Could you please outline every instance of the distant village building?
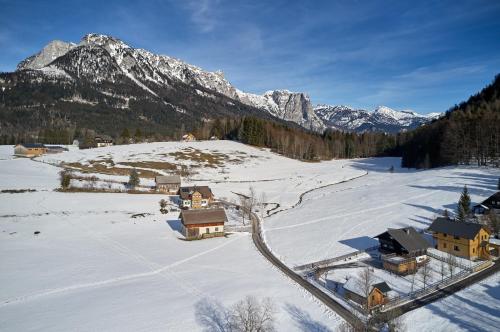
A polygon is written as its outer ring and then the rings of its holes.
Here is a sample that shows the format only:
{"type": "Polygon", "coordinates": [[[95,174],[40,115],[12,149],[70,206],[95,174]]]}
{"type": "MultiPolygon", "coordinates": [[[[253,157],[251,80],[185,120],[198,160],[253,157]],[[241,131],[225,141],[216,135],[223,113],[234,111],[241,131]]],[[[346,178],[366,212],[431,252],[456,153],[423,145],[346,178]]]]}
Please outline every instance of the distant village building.
{"type": "Polygon", "coordinates": [[[159,176],[155,177],[156,189],[157,191],[162,192],[173,195],[177,194],[180,188],[181,183],[181,179],[179,175],[174,175],[170,176],[159,176]]]}
{"type": "Polygon", "coordinates": [[[194,186],[192,187],[180,187],[179,193],[181,204],[181,208],[188,209],[196,209],[205,208],[209,206],[212,202],[214,197],[211,189],[207,186],[194,186]]]}
{"type": "Polygon", "coordinates": [[[498,215],[500,214],[500,190],[479,204],[473,206],[472,210],[475,215],[482,215],[490,213],[494,213],[498,215]]]}
{"type": "Polygon", "coordinates": [[[47,151],[46,153],[51,154],[61,153],[64,152],[69,151],[68,148],[61,146],[54,146],[48,145],[47,147],[46,145],[47,151]]]}
{"type": "Polygon", "coordinates": [[[103,147],[112,146],[113,144],[113,139],[107,136],[96,136],[94,139],[95,143],[97,147],[103,147]]]}
{"type": "Polygon", "coordinates": [[[455,221],[444,217],[439,217],[433,222],[429,228],[433,235],[437,243],[435,248],[441,251],[450,253],[456,256],[462,257],[470,260],[474,260],[479,258],[484,259],[489,259],[489,244],[490,230],[484,225],[477,223],[455,221]]]}
{"type": "Polygon", "coordinates": [[[389,299],[389,294],[392,290],[389,285],[385,282],[381,280],[375,279],[370,286],[368,297],[367,297],[365,292],[363,283],[358,277],[352,276],[347,281],[343,286],[344,290],[345,297],[363,306],[367,304],[368,309],[372,309],[380,305],[387,303],[389,299]]]}
{"type": "Polygon", "coordinates": [[[182,141],[187,142],[196,141],[196,137],[191,133],[189,133],[182,136],[182,141]]]}
{"type": "Polygon", "coordinates": [[[210,237],[223,236],[224,234],[224,225],[227,221],[227,217],[224,208],[218,208],[216,209],[183,210],[182,209],[180,216],[182,224],[182,232],[186,239],[198,239],[210,237]]]}
{"type": "Polygon", "coordinates": [[[44,144],[38,143],[26,143],[22,144],[17,144],[14,148],[14,155],[24,157],[34,157],[39,156],[46,153],[48,149],[47,148],[44,144]]]}
{"type": "Polygon", "coordinates": [[[420,265],[425,264],[427,260],[426,252],[430,245],[421,234],[420,234],[412,227],[405,227],[407,228],[395,229],[389,229],[385,232],[378,235],[374,238],[378,238],[380,245],[379,249],[383,256],[381,256],[384,269],[385,269],[398,274],[405,274],[414,273],[420,265]]]}

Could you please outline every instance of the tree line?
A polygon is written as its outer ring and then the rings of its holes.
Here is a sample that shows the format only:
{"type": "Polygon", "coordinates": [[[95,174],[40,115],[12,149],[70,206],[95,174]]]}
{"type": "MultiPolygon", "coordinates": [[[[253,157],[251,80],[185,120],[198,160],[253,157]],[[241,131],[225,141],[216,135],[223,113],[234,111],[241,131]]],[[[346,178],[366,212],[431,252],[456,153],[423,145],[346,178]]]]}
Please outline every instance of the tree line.
{"type": "Polygon", "coordinates": [[[450,165],[463,164],[489,165],[498,167],[500,163],[500,75],[497,75],[492,83],[477,94],[470,97],[467,101],[453,107],[441,118],[429,124],[410,132],[401,134],[401,140],[405,142],[399,147],[401,154],[403,167],[427,168],[450,165]]]}

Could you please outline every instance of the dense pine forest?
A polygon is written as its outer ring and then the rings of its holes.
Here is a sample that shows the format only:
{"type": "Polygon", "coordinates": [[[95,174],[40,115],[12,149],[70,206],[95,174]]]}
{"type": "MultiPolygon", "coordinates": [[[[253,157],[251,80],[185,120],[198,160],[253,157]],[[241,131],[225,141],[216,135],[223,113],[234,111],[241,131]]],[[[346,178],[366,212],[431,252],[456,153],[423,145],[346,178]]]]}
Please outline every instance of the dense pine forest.
{"type": "Polygon", "coordinates": [[[321,134],[308,131],[304,129],[254,117],[246,117],[242,119],[227,119],[223,121],[219,119],[207,123],[195,132],[196,137],[204,139],[214,136],[220,138],[235,140],[248,144],[260,147],[266,147],[275,152],[291,158],[309,161],[328,160],[334,158],[352,158],[387,155],[395,153],[397,145],[397,137],[387,134],[370,132],[359,134],[328,130],[321,134]]]}
{"type": "Polygon", "coordinates": [[[498,167],[500,162],[500,75],[497,75],[494,81],[480,92],[470,97],[467,101],[455,106],[446,112],[445,116],[413,131],[401,135],[400,140],[404,143],[399,147],[402,157],[402,167],[427,168],[441,166],[460,164],[493,165],[498,167]]]}

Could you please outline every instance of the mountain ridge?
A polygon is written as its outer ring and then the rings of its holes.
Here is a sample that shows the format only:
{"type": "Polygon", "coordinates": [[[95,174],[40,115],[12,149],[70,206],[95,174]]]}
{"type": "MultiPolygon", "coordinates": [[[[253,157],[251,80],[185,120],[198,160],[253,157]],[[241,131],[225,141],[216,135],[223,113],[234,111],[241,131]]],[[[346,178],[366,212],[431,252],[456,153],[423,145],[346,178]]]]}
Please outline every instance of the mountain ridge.
{"type": "MultiPolygon", "coordinates": [[[[197,113],[184,103],[167,97],[182,84],[183,95],[189,94],[188,86],[197,97],[219,102],[221,95],[233,100],[224,102],[216,113],[227,113],[222,107],[232,108],[230,112],[236,114],[241,107],[238,103],[248,106],[254,114],[265,117],[264,112],[275,118],[295,123],[309,130],[320,132],[328,128],[350,131],[380,131],[395,132],[415,128],[429,120],[425,117],[415,115],[409,125],[410,116],[399,116],[399,119],[383,114],[367,116],[365,110],[343,109],[343,116],[354,120],[347,124],[343,119],[336,120],[338,107],[329,105],[318,112],[318,106],[314,106],[307,93],[294,92],[284,89],[267,91],[261,95],[241,91],[232,85],[224,76],[222,71],[210,72],[175,58],[165,55],[158,55],[144,49],[134,48],[117,38],[107,35],[92,33],[84,35],[78,44],[55,40],[49,43],[39,52],[27,58],[19,63],[16,72],[25,72],[34,71],[32,75],[40,74],[48,79],[68,81],[66,85],[81,80],[100,86],[95,88],[100,94],[120,99],[120,102],[113,101],[112,105],[122,109],[130,108],[130,101],[136,99],[135,92],[130,95],[115,92],[110,85],[116,84],[119,90],[130,93],[134,85],[142,89],[141,98],[170,107],[173,111],[184,114],[197,113]]],[[[64,99],[68,102],[93,104],[102,97],[87,100],[83,93],[76,91],[74,95],[64,99]]],[[[207,110],[201,120],[212,112],[207,110]]]]}

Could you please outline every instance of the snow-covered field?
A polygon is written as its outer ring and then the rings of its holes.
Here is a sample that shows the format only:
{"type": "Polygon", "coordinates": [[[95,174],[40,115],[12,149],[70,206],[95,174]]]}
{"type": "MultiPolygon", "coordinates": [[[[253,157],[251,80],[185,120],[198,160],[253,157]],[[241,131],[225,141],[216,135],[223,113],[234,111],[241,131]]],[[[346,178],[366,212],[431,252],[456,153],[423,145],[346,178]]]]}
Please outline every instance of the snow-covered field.
{"type": "MultiPolygon", "coordinates": [[[[187,242],[178,239],[179,222],[174,213],[163,215],[158,212],[160,195],[148,195],[81,193],[62,193],[51,191],[58,186],[57,174],[60,169],[46,163],[75,162],[85,163],[91,160],[111,158],[115,164],[133,161],[159,161],[195,166],[196,172],[186,182],[211,186],[216,196],[233,200],[253,185],[259,197],[264,192],[267,202],[280,204],[280,212],[264,220],[265,236],[273,251],[290,266],[339,255],[373,245],[372,237],[390,227],[414,226],[422,228],[430,224],[430,218],[444,208],[452,210],[463,185],[468,184],[474,202],[493,193],[499,170],[468,168],[448,168],[426,171],[403,170],[398,168],[399,160],[394,158],[305,163],[281,157],[267,151],[228,141],[152,143],[73,151],[41,158],[44,163],[10,157],[12,147],[0,147],[0,189],[37,189],[36,193],[0,194],[0,284],[0,330],[143,330],[185,331],[202,329],[197,320],[196,303],[205,300],[228,307],[246,296],[271,297],[278,307],[277,326],[279,331],[334,331],[341,318],[328,311],[266,261],[254,247],[249,234],[237,233],[224,238],[187,242]],[[189,160],[177,160],[170,153],[188,148],[205,153],[231,156],[215,168],[189,160]],[[301,203],[294,207],[303,192],[330,184],[336,184],[305,194],[301,203]],[[386,171],[392,164],[397,168],[394,174],[386,171]],[[131,218],[136,213],[145,213],[144,217],[131,218]]],[[[477,315],[499,315],[498,278],[462,292],[471,291],[478,304],[472,308],[477,315]]],[[[436,320],[447,330],[447,319],[460,312],[461,307],[449,308],[445,315],[427,306],[408,315],[409,319],[436,320]]],[[[127,177],[97,174],[101,178],[111,178],[123,181],[127,177]]],[[[474,326],[479,330],[487,326],[477,320],[474,326]]],[[[468,330],[464,325],[455,325],[459,329],[468,330]]]]}

